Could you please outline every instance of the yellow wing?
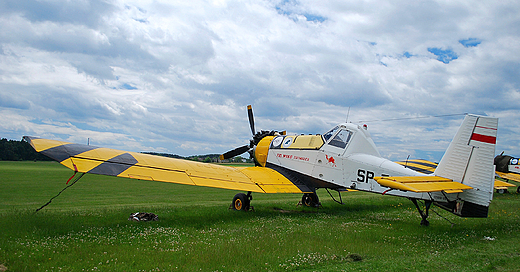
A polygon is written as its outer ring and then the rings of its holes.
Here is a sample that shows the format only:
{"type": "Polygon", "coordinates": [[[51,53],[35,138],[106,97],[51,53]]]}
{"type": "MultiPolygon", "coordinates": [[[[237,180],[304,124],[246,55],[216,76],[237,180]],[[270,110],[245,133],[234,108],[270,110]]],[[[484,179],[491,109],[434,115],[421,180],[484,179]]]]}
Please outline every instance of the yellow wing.
{"type": "MultiPolygon", "coordinates": [[[[520,182],[520,175],[515,173],[505,173],[496,171],[496,174],[500,177],[504,179],[512,180],[513,181],[520,182]]],[[[513,187],[516,186],[510,183],[505,182],[503,183],[511,184],[507,186],[509,187],[513,187]]]]}
{"type": "Polygon", "coordinates": [[[272,169],[261,167],[247,167],[237,168],[164,157],[97,147],[88,145],[82,145],[59,141],[43,139],[25,136],[24,139],[29,142],[35,150],[59,162],[63,165],[77,172],[115,176],[135,179],[157,181],[238,190],[265,193],[306,193],[305,189],[301,189],[284,176],[272,169]]]}
{"type": "Polygon", "coordinates": [[[374,179],[381,185],[387,187],[404,191],[420,192],[436,192],[443,191],[447,193],[459,193],[464,191],[462,190],[472,189],[472,187],[453,181],[453,180],[436,176],[403,176],[399,177],[375,177],[374,179]]]}
{"type": "Polygon", "coordinates": [[[434,172],[438,164],[436,163],[425,160],[419,159],[412,159],[414,160],[401,161],[395,162],[402,165],[415,171],[417,171],[426,174],[430,174],[434,172]]]}
{"type": "MultiPolygon", "coordinates": [[[[413,160],[402,161],[395,162],[402,165],[413,170],[426,174],[430,174],[434,172],[436,167],[437,167],[437,163],[431,162],[426,160],[416,159],[413,160]]],[[[512,173],[503,173],[497,171],[496,173],[502,178],[520,182],[520,175],[512,173]]],[[[515,187],[516,185],[496,179],[495,178],[494,189],[507,189],[507,187],[515,187]]]]}

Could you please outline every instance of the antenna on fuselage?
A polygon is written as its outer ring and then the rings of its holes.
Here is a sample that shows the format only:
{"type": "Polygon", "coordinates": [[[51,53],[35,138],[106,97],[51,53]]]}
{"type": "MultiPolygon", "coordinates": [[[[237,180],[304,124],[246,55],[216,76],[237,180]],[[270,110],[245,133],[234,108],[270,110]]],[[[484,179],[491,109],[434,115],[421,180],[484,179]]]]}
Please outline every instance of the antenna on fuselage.
{"type": "Polygon", "coordinates": [[[348,107],[348,110],[346,119],[346,123],[348,123],[349,114],[350,112],[350,107],[348,107]]]}

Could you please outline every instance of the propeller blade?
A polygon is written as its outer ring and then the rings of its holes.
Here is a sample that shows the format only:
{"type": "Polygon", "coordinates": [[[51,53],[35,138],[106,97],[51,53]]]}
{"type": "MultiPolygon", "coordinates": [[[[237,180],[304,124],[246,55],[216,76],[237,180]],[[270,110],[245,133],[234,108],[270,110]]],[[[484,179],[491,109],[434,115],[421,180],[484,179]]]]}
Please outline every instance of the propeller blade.
{"type": "Polygon", "coordinates": [[[251,129],[252,133],[252,135],[255,135],[256,131],[255,133],[254,118],[252,108],[252,106],[250,105],[247,106],[248,112],[248,116],[251,129]]]}
{"type": "Polygon", "coordinates": [[[250,149],[250,147],[249,145],[245,145],[243,146],[242,146],[227,152],[221,155],[220,154],[220,159],[222,160],[231,158],[242,154],[246,152],[250,149]]]}

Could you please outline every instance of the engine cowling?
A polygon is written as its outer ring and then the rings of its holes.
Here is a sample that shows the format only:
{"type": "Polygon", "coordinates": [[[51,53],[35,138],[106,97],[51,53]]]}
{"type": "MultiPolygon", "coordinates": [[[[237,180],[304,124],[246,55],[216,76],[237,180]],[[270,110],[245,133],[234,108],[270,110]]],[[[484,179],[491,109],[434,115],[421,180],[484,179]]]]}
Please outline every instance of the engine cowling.
{"type": "Polygon", "coordinates": [[[265,167],[267,159],[269,148],[271,143],[275,136],[264,136],[258,143],[254,149],[254,157],[256,162],[263,167],[265,167]]]}

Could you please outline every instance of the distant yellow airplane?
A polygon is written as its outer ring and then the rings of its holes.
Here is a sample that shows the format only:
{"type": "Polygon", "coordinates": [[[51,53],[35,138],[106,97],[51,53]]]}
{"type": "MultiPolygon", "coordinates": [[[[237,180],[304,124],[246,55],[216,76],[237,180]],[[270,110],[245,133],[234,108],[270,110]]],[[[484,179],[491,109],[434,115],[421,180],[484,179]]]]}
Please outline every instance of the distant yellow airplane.
{"type": "MultiPolygon", "coordinates": [[[[513,181],[520,182],[520,159],[512,157],[513,156],[503,155],[503,151],[501,155],[496,156],[494,162],[496,166],[496,174],[500,177],[504,179],[513,181]]],[[[520,185],[517,188],[517,193],[520,193],[520,185]]]]}
{"type": "Polygon", "coordinates": [[[431,174],[427,175],[381,157],[365,125],[342,123],[321,135],[288,135],[274,131],[255,131],[252,107],[248,106],[249,121],[253,137],[250,143],[223,154],[221,158],[225,159],[247,152],[254,158],[256,167],[237,168],[156,156],[31,137],[24,137],[37,151],[54,159],[77,173],[86,173],[221,188],[244,191],[233,198],[232,207],[237,210],[249,210],[253,193],[303,193],[302,203],[308,206],[320,206],[316,190],[320,188],[336,190],[341,198],[341,191],[356,190],[408,198],[413,202],[422,218],[421,225],[428,225],[429,208],[434,204],[460,217],[487,217],[489,205],[493,195],[494,170],[493,161],[495,150],[498,119],[473,115],[467,115],[440,163],[431,174]],[[424,201],[424,210],[417,204],[418,200],[424,201]]]}

